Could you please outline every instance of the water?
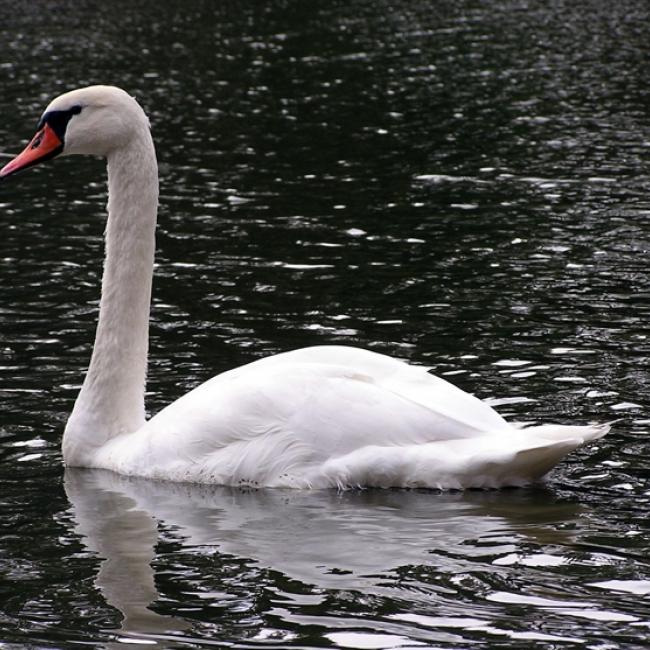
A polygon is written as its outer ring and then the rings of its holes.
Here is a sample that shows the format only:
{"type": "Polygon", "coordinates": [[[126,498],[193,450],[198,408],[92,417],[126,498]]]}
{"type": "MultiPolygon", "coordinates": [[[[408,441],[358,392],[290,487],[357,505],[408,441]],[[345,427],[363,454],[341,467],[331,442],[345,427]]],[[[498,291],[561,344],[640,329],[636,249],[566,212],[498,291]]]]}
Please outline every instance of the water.
{"type": "Polygon", "coordinates": [[[492,399],[509,419],[560,423],[619,420],[606,440],[572,455],[539,488],[447,495],[424,491],[290,492],[177,486],[61,468],[60,438],[90,355],[101,270],[105,189],[103,163],[78,157],[38,168],[0,187],[0,413],[0,639],[6,647],[138,646],[268,648],[644,648],[650,633],[648,529],[649,333],[650,151],[648,66],[650,19],[644,2],[399,2],[351,0],[331,3],[93,2],[0,2],[0,152],[16,153],[31,134],[44,104],[61,91],[90,83],[117,83],[139,97],[151,117],[161,165],[162,194],[153,311],[148,407],[153,412],[215,373],[257,358],[304,345],[340,343],[362,346],[431,367],[467,391],[492,399]]]}

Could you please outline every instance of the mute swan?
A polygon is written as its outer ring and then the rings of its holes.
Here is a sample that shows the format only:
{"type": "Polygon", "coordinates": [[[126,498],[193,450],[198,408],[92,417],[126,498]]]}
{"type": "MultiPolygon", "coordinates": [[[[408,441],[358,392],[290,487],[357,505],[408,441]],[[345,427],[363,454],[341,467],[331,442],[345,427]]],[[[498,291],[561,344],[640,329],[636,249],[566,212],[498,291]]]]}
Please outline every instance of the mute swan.
{"type": "Polygon", "coordinates": [[[95,85],[63,94],[50,103],[39,122],[38,131],[25,150],[0,170],[0,179],[60,154],[92,154],[107,157],[109,194],[105,265],[95,343],[86,377],[64,431],[62,447],[65,465],[108,469],[123,474],[186,482],[301,488],[351,487],[355,486],[457,488],[524,485],[544,475],[571,450],[606,434],[610,426],[539,426],[521,429],[508,423],[488,405],[423,369],[370,351],[342,346],[319,346],[278,354],[218,375],[177,400],[147,421],[145,417],[144,394],[148,344],[148,331],[158,194],[157,162],[148,119],[136,100],[119,88],[95,85]]]}

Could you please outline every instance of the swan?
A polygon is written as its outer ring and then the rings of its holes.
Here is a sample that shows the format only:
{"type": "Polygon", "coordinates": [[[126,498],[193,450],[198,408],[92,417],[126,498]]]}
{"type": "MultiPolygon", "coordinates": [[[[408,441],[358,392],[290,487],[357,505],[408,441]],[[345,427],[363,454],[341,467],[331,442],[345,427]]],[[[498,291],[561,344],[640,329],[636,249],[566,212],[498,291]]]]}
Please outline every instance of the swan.
{"type": "Polygon", "coordinates": [[[144,401],[158,197],[157,161],[148,118],[136,100],[120,88],[100,85],[73,90],[54,99],[42,114],[36,134],[24,150],[0,170],[1,179],[59,155],[88,154],[106,157],[109,194],[104,267],[96,335],[88,370],[63,434],[62,451],[65,465],[113,470],[120,474],[182,482],[290,488],[417,487],[444,489],[489,488],[526,485],[544,476],[562,458],[584,443],[601,437],[609,431],[609,424],[585,426],[545,425],[521,428],[507,422],[487,404],[420,367],[367,350],[343,346],[318,346],[277,354],[215,376],[146,420],[144,401]]]}

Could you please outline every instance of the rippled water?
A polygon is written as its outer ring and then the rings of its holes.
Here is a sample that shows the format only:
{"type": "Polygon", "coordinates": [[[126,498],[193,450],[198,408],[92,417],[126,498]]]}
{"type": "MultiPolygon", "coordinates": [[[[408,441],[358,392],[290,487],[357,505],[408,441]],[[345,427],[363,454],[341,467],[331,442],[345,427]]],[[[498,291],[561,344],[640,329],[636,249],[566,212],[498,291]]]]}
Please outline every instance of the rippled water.
{"type": "Polygon", "coordinates": [[[317,3],[277,0],[263,3],[38,1],[0,2],[0,155],[17,152],[31,133],[45,102],[63,90],[90,83],[117,83],[137,95],[150,114],[161,163],[162,193],[152,324],[149,408],[153,412],[215,373],[271,353],[324,342],[358,345],[427,365],[466,390],[495,401],[506,418],[565,423],[620,419],[607,439],[570,457],[537,489],[445,495],[427,491],[292,492],[196,488],[125,479],[104,472],[62,471],[60,436],[90,356],[101,269],[105,187],[103,163],[85,159],[59,160],[0,186],[2,233],[0,244],[0,639],[8,648],[157,643],[160,647],[527,648],[643,648],[650,634],[648,516],[649,355],[650,134],[648,69],[650,18],[646,2],[388,2],[384,0],[317,3]]]}

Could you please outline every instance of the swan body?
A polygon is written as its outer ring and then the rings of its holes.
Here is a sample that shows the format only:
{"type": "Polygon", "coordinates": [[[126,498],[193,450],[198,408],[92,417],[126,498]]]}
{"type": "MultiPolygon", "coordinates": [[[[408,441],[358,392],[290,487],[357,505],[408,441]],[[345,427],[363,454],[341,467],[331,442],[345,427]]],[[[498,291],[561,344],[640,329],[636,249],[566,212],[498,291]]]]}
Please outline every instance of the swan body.
{"type": "Polygon", "coordinates": [[[366,350],[340,346],[319,346],[271,356],[216,376],[162,410],[135,433],[114,437],[96,453],[94,466],[113,469],[119,473],[180,481],[255,486],[310,488],[365,486],[458,488],[521,485],[544,473],[560,458],[587,439],[604,434],[603,427],[541,427],[519,430],[510,425],[488,405],[421,368],[366,350]]]}
{"type": "Polygon", "coordinates": [[[0,171],[0,179],[58,154],[98,154],[107,158],[109,190],[106,255],[97,332],[89,369],[63,435],[63,454],[66,465],[108,469],[124,474],[167,480],[232,485],[302,488],[353,487],[358,486],[456,488],[524,485],[541,477],[572,450],[607,433],[609,426],[541,426],[522,429],[508,423],[488,405],[419,367],[363,349],[340,346],[312,347],[265,358],[213,377],[146,421],[144,401],[158,190],[157,164],[148,121],[138,103],[123,90],[106,86],[92,86],[60,95],[45,109],[37,134],[26,149],[0,171]]]}

